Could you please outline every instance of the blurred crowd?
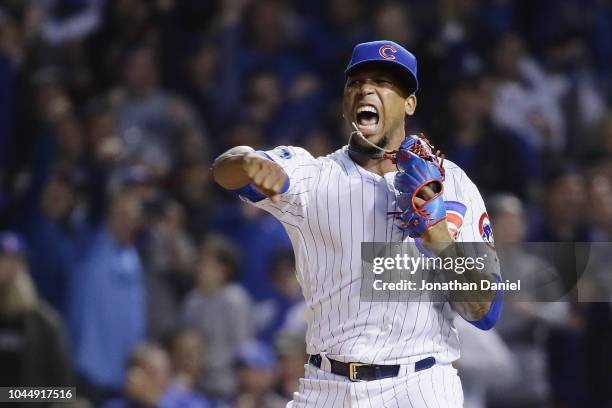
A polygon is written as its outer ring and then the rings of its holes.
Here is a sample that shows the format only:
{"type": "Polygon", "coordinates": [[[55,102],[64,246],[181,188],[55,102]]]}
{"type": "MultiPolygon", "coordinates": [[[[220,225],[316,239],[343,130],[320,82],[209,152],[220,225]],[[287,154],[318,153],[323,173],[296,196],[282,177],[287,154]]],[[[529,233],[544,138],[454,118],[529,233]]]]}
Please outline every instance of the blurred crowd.
{"type": "MultiPolygon", "coordinates": [[[[0,385],[76,385],[83,406],[238,407],[283,407],[296,389],[305,361],[303,306],[290,243],[280,222],[214,186],[209,171],[213,157],[238,144],[265,149],[283,144],[303,146],[315,156],[327,154],[346,143],[348,132],[339,114],[345,66],[355,43],[377,39],[396,40],[417,55],[420,84],[417,113],[407,122],[408,132],[423,133],[477,183],[489,207],[497,240],[516,242],[608,242],[612,235],[612,0],[422,0],[400,1],[330,0],[5,0],[0,3],[0,230],[0,374],[0,385]]],[[[567,302],[562,304],[509,303],[497,330],[478,334],[458,322],[464,346],[459,366],[466,394],[466,407],[609,407],[611,403],[612,311],[608,303],[567,302]]],[[[526,268],[538,268],[538,260],[526,257],[526,268]]]]}

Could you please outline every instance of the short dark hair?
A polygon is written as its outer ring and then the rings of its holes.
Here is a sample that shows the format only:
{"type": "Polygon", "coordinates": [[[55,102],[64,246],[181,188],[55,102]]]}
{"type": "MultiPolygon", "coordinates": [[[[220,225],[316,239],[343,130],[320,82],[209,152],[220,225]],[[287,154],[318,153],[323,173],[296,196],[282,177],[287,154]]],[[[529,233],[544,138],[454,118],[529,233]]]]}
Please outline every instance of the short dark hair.
{"type": "Polygon", "coordinates": [[[223,236],[212,234],[212,235],[205,236],[200,245],[201,250],[206,249],[212,252],[215,259],[227,268],[229,272],[228,280],[232,280],[238,273],[240,265],[240,254],[238,248],[233,243],[223,236]]]}
{"type": "Polygon", "coordinates": [[[193,328],[186,325],[179,325],[174,327],[173,327],[164,333],[161,338],[160,344],[167,353],[171,354],[176,346],[177,340],[182,336],[186,334],[194,334],[200,337],[203,343],[206,344],[208,340],[205,335],[193,328]]]}
{"type": "Polygon", "coordinates": [[[126,361],[126,368],[128,369],[142,365],[153,352],[166,353],[165,349],[161,347],[158,343],[151,341],[147,341],[138,344],[131,350],[126,361]]]}

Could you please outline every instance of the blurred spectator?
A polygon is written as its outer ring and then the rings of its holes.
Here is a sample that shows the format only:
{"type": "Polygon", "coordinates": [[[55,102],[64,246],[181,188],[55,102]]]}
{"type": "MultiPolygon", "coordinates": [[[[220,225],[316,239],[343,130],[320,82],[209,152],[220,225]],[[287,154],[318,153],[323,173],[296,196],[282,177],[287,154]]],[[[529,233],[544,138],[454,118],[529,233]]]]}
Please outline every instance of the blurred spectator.
{"type": "Polygon", "coordinates": [[[609,250],[608,244],[612,239],[612,182],[598,169],[599,165],[596,161],[587,174],[587,193],[590,198],[592,209],[590,213],[590,225],[593,229],[593,242],[588,244],[588,262],[583,273],[579,278],[579,285],[578,290],[579,300],[600,301],[607,301],[612,300],[612,276],[609,272],[608,265],[612,264],[612,254],[609,250]]]}
{"type": "Polygon", "coordinates": [[[270,124],[281,118],[275,118],[282,101],[281,96],[281,85],[278,77],[273,71],[263,70],[258,70],[253,72],[246,78],[247,88],[245,98],[246,109],[245,116],[250,118],[256,122],[266,124],[270,124]]]}
{"type": "Polygon", "coordinates": [[[363,20],[366,9],[363,1],[339,0],[333,0],[324,2],[314,2],[310,5],[314,10],[314,18],[306,20],[301,40],[304,46],[308,60],[326,81],[325,85],[340,92],[341,88],[333,76],[343,71],[347,60],[350,56],[351,48],[358,42],[370,40],[368,29],[363,20]]]}
{"type": "Polygon", "coordinates": [[[167,341],[166,347],[171,359],[173,370],[173,377],[172,381],[174,386],[186,392],[190,392],[197,393],[196,389],[201,381],[204,373],[207,359],[207,347],[204,339],[199,333],[192,329],[181,329],[174,331],[167,341]]]}
{"type": "Polygon", "coordinates": [[[511,381],[497,381],[489,386],[489,402],[493,407],[543,406],[550,397],[547,368],[546,344],[552,328],[562,328],[567,324],[569,317],[569,309],[567,299],[561,299],[564,292],[562,283],[555,269],[544,260],[528,252],[529,248],[523,244],[526,234],[526,219],[521,202],[515,196],[499,194],[490,198],[488,202],[492,223],[505,278],[514,281],[520,281],[522,290],[519,298],[508,295],[502,318],[496,328],[512,354],[512,360],[516,362],[517,376],[511,381]]]}
{"type": "Polygon", "coordinates": [[[604,172],[600,170],[599,163],[595,162],[587,174],[587,196],[592,198],[590,200],[593,210],[589,212],[590,216],[590,224],[593,229],[593,241],[598,242],[612,241],[612,179],[606,176],[604,172]]]}
{"type": "Polygon", "coordinates": [[[502,128],[494,123],[491,116],[492,102],[492,84],[489,78],[484,78],[477,83],[467,81],[456,86],[451,92],[449,102],[450,120],[441,138],[448,138],[448,148],[444,149],[448,157],[462,168],[475,182],[483,193],[494,191],[509,191],[522,197],[533,191],[540,176],[540,160],[533,147],[507,129],[502,128]]]}
{"type": "Polygon", "coordinates": [[[207,125],[217,130],[222,124],[219,117],[222,107],[217,104],[218,100],[223,97],[222,92],[223,87],[219,87],[219,71],[223,68],[219,52],[215,45],[210,43],[204,43],[199,45],[193,53],[186,67],[186,73],[187,77],[184,91],[193,105],[207,125]]]}
{"type": "MultiPolygon", "coordinates": [[[[566,132],[576,134],[585,129],[590,129],[600,121],[605,113],[605,96],[596,84],[593,72],[589,67],[589,58],[585,43],[581,37],[573,32],[558,36],[547,48],[544,53],[544,65],[547,79],[551,87],[559,93],[567,129],[566,132]]],[[[568,149],[583,149],[584,141],[577,138],[567,138],[568,149]]]]}
{"type": "Polygon", "coordinates": [[[274,298],[276,294],[269,272],[272,268],[272,263],[275,255],[281,248],[290,248],[290,242],[283,226],[269,214],[245,203],[239,203],[231,205],[226,205],[216,214],[212,228],[232,240],[238,247],[243,259],[249,261],[244,263],[239,279],[252,297],[257,301],[274,298]]]}
{"type": "Polygon", "coordinates": [[[81,124],[75,115],[68,113],[57,117],[54,128],[57,147],[56,159],[58,163],[68,165],[78,166],[83,159],[85,150],[83,131],[81,124]]]}
{"type": "Polygon", "coordinates": [[[149,203],[148,213],[149,223],[147,227],[148,233],[143,247],[143,261],[147,282],[149,319],[148,330],[150,336],[158,338],[175,324],[175,318],[178,311],[178,303],[193,283],[192,271],[196,256],[195,244],[186,232],[186,223],[184,211],[181,205],[168,199],[161,198],[149,203]]]}
{"type": "Polygon", "coordinates": [[[612,263],[612,253],[609,249],[609,243],[612,238],[612,185],[611,180],[601,169],[601,164],[595,161],[588,174],[587,183],[588,195],[591,199],[592,209],[591,225],[595,228],[593,242],[588,244],[588,263],[580,277],[578,291],[579,296],[578,301],[587,302],[584,312],[586,321],[585,334],[585,358],[588,369],[587,374],[587,387],[589,398],[589,403],[594,406],[612,403],[612,391],[604,379],[609,377],[605,371],[612,363],[612,354],[605,345],[612,342],[612,310],[609,303],[612,299],[612,276],[609,272],[609,267],[612,263]]]}
{"type": "Polygon", "coordinates": [[[173,408],[206,408],[211,406],[207,401],[195,393],[190,392],[171,384],[172,370],[168,354],[159,346],[145,343],[141,343],[131,352],[127,362],[125,383],[123,392],[124,396],[120,398],[110,400],[101,406],[105,408],[125,408],[150,407],[173,408]]]}
{"type": "Polygon", "coordinates": [[[87,158],[89,170],[89,181],[92,185],[90,197],[90,212],[93,222],[99,222],[107,210],[107,193],[117,189],[120,184],[125,184],[125,173],[130,171],[117,167],[125,153],[125,147],[120,137],[120,131],[118,127],[117,116],[110,103],[104,98],[99,98],[91,101],[85,108],[84,119],[87,149],[87,158]]]}
{"type": "MultiPolygon", "coordinates": [[[[550,263],[550,259],[540,255],[556,254],[570,247],[564,244],[547,242],[535,243],[526,243],[527,220],[523,205],[518,198],[509,194],[500,193],[490,197],[488,206],[490,215],[495,218],[494,232],[499,232],[495,237],[500,244],[498,250],[502,259],[504,275],[513,281],[521,281],[521,295],[510,299],[542,302],[546,304],[537,306],[543,313],[538,316],[550,323],[561,324],[566,319],[567,309],[564,303],[555,303],[565,299],[566,290],[560,271],[554,268],[550,263]]],[[[521,318],[517,317],[508,321],[521,325],[521,318]]],[[[576,286],[575,275],[571,287],[576,286]]],[[[509,302],[513,305],[518,302],[509,302]]],[[[525,312],[527,308],[520,309],[525,312]]]]}
{"type": "Polygon", "coordinates": [[[212,188],[209,167],[203,163],[193,163],[180,166],[176,169],[172,191],[178,202],[182,205],[185,212],[185,219],[190,220],[186,225],[187,231],[194,240],[201,240],[210,226],[219,198],[216,193],[212,188]]]}
{"type": "Polygon", "coordinates": [[[128,354],[136,344],[144,338],[147,321],[142,267],[140,258],[134,244],[136,234],[141,225],[142,208],[141,203],[133,194],[126,192],[117,192],[113,197],[107,222],[96,230],[81,260],[72,272],[70,314],[70,321],[75,352],[75,366],[81,378],[80,390],[95,403],[118,393],[122,385],[125,362],[128,354]]]}
{"type": "Polygon", "coordinates": [[[324,128],[315,128],[306,133],[303,137],[299,145],[304,147],[308,151],[315,157],[325,156],[340,147],[340,143],[335,143],[334,137],[324,128]]]}
{"type": "Polygon", "coordinates": [[[120,133],[118,126],[116,114],[113,110],[109,102],[105,99],[97,99],[90,102],[86,109],[85,115],[86,135],[88,145],[90,148],[90,155],[93,160],[100,163],[112,163],[121,158],[122,150],[123,146],[119,135],[120,133]]]}
{"type": "Polygon", "coordinates": [[[55,46],[76,41],[85,37],[98,29],[102,21],[102,11],[105,1],[103,0],[87,0],[76,2],[46,2],[36,3],[36,6],[40,7],[40,34],[43,40],[49,44],[55,46]]]}
{"type": "Polygon", "coordinates": [[[288,86],[283,86],[280,76],[272,69],[263,67],[248,73],[246,80],[248,85],[243,99],[244,109],[241,114],[242,120],[230,128],[230,134],[234,134],[230,143],[234,146],[237,138],[248,139],[243,142],[262,143],[255,138],[262,132],[266,135],[267,142],[273,145],[286,144],[294,144],[301,133],[314,127],[323,105],[325,98],[320,80],[311,73],[303,72],[297,73],[288,86]]]}
{"type": "Polygon", "coordinates": [[[261,145],[265,143],[263,128],[261,124],[253,120],[246,119],[244,120],[240,120],[230,124],[226,131],[223,142],[219,146],[219,148],[223,149],[238,145],[261,145]]]}
{"type": "Polygon", "coordinates": [[[238,395],[231,407],[236,408],[281,408],[285,407],[288,401],[278,395],[274,392],[274,386],[277,376],[277,360],[272,349],[267,344],[251,340],[242,344],[238,352],[235,362],[239,388],[238,395]]]}
{"type": "Polygon", "coordinates": [[[304,366],[307,362],[308,356],[306,352],[306,346],[304,333],[293,333],[289,331],[279,331],[276,336],[274,343],[276,352],[278,356],[279,384],[277,391],[279,395],[288,400],[293,400],[293,393],[297,391],[299,387],[299,381],[304,374],[304,366]]]}
{"type": "Polygon", "coordinates": [[[74,267],[78,259],[78,245],[77,241],[83,231],[83,225],[76,221],[75,212],[79,202],[78,180],[68,171],[60,171],[50,176],[40,198],[40,204],[34,206],[34,210],[28,214],[21,228],[32,252],[36,254],[31,260],[32,276],[42,297],[50,303],[65,316],[68,311],[67,306],[69,274],[74,267]]]}
{"type": "Polygon", "coordinates": [[[527,221],[522,202],[516,197],[510,194],[504,193],[500,193],[490,198],[488,208],[491,216],[495,216],[496,221],[495,228],[499,233],[495,236],[497,241],[501,243],[520,243],[525,241],[527,229],[527,221]]]}
{"type": "Polygon", "coordinates": [[[142,163],[152,169],[156,175],[165,175],[175,163],[181,150],[181,146],[191,138],[202,138],[200,124],[189,106],[179,98],[170,95],[159,87],[159,70],[155,51],[151,46],[142,45],[128,51],[125,56],[122,85],[111,97],[115,100],[122,140],[125,146],[125,159],[129,164],[142,163]]]}
{"type": "Polygon", "coordinates": [[[315,129],[320,118],[324,111],[329,94],[319,77],[310,72],[303,72],[294,79],[287,91],[286,97],[279,115],[282,119],[276,122],[274,127],[269,131],[273,139],[275,145],[294,145],[303,133],[315,129]]]}
{"type": "Polygon", "coordinates": [[[582,215],[581,210],[586,203],[586,191],[583,177],[572,163],[563,163],[564,159],[559,159],[560,163],[553,168],[545,178],[545,183],[541,192],[541,199],[543,203],[543,207],[530,238],[531,241],[548,242],[570,241],[585,242],[590,241],[590,232],[587,226],[587,221],[582,215]]]}
{"type": "MultiPolygon", "coordinates": [[[[520,374],[520,364],[499,334],[495,329],[484,332],[477,329],[462,319],[455,319],[455,324],[461,343],[460,351],[462,356],[455,364],[461,379],[464,395],[464,408],[483,408],[490,407],[487,403],[487,393],[500,384],[513,384],[518,381],[520,374]],[[486,364],[481,363],[486,360],[486,364]]],[[[519,405],[523,406],[533,406],[531,405],[519,405]]]]}
{"type": "Polygon", "coordinates": [[[246,6],[242,15],[243,25],[239,27],[242,31],[241,46],[237,47],[241,51],[238,63],[241,70],[242,80],[246,79],[245,75],[256,70],[267,67],[274,70],[274,74],[277,76],[281,87],[287,86],[303,68],[303,63],[292,47],[295,35],[294,28],[291,24],[292,18],[292,11],[289,3],[276,0],[265,0],[253,2],[243,2],[246,6]]]}
{"type": "Polygon", "coordinates": [[[207,340],[208,357],[206,374],[199,385],[205,392],[215,398],[230,398],[236,388],[232,365],[235,354],[240,344],[252,335],[251,303],[248,295],[242,287],[232,281],[239,268],[237,249],[224,239],[216,236],[208,236],[202,243],[199,250],[195,273],[196,277],[196,286],[187,296],[182,307],[181,320],[188,327],[195,329],[207,340]]]}
{"type": "Polygon", "coordinates": [[[8,154],[14,125],[14,121],[13,116],[16,110],[14,102],[17,90],[17,80],[19,72],[19,64],[22,57],[22,51],[20,41],[20,33],[16,22],[7,14],[0,11],[0,181],[2,181],[7,162],[9,158],[8,154]]]}
{"type": "Polygon", "coordinates": [[[496,45],[494,52],[494,60],[496,84],[494,93],[493,112],[493,119],[499,125],[512,131],[538,150],[547,149],[558,151],[562,149],[566,142],[566,125],[560,103],[565,90],[555,87],[555,83],[546,74],[536,61],[527,56],[522,42],[519,37],[513,34],[507,34],[502,37],[496,45]]]}
{"type": "Polygon", "coordinates": [[[307,327],[305,316],[306,316],[307,308],[306,304],[304,300],[302,300],[291,307],[287,312],[283,324],[279,330],[280,333],[290,333],[291,335],[306,337],[307,327]]]}
{"type": "Polygon", "coordinates": [[[376,10],[376,14],[374,20],[375,37],[393,41],[401,44],[408,49],[414,49],[415,32],[415,25],[411,18],[411,13],[408,4],[397,1],[388,1],[382,3],[380,7],[376,10]]]}
{"type": "Polygon", "coordinates": [[[73,386],[74,382],[62,320],[52,308],[39,298],[29,276],[25,245],[19,236],[11,232],[0,232],[0,362],[0,385],[8,386],[73,386]]]}
{"type": "Polygon", "coordinates": [[[595,151],[602,151],[608,155],[612,155],[612,112],[608,112],[602,119],[598,126],[595,129],[595,135],[592,139],[590,145],[590,150],[595,151]]]}
{"type": "Polygon", "coordinates": [[[612,405],[612,391],[609,385],[609,375],[607,371],[608,367],[612,364],[612,353],[607,345],[612,342],[612,309],[608,298],[608,302],[598,302],[582,303],[584,309],[582,312],[585,318],[584,337],[584,364],[586,372],[584,378],[585,385],[584,389],[587,403],[584,405],[591,406],[599,406],[608,407],[612,405]]]}
{"type": "Polygon", "coordinates": [[[272,342],[274,336],[286,319],[286,314],[292,307],[303,299],[300,287],[296,277],[295,265],[295,261],[292,249],[284,249],[277,252],[274,257],[270,279],[273,283],[276,291],[276,296],[272,299],[258,303],[254,309],[254,317],[257,328],[259,339],[268,342],[272,342]]]}

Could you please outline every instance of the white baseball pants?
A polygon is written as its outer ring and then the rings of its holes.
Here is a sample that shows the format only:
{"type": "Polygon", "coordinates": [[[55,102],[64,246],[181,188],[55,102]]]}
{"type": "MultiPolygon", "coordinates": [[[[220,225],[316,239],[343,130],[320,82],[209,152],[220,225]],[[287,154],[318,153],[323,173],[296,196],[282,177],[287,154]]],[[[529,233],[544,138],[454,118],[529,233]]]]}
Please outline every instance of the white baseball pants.
{"type": "Polygon", "coordinates": [[[298,391],[294,393],[293,401],[288,404],[286,408],[360,408],[458,408],[463,407],[463,393],[461,383],[456,370],[451,364],[441,365],[437,364],[430,368],[417,372],[413,372],[393,378],[363,382],[353,382],[343,376],[336,375],[318,368],[310,364],[305,364],[305,378],[300,379],[298,391]]]}

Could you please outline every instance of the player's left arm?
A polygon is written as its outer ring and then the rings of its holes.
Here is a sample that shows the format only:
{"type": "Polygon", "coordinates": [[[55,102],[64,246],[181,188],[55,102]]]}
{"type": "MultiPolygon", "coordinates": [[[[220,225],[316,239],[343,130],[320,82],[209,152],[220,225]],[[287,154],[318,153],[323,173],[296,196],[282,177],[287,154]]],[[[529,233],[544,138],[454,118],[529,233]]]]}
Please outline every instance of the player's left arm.
{"type": "Polygon", "coordinates": [[[494,326],[500,316],[503,292],[494,291],[492,283],[500,280],[499,264],[494,247],[490,223],[485,224],[486,210],[478,189],[460,169],[456,168],[451,171],[460,177],[446,178],[446,173],[452,169],[443,167],[444,159],[439,152],[433,153],[433,146],[423,137],[410,136],[402,144],[393,158],[399,171],[395,174],[394,186],[399,192],[397,203],[401,213],[401,225],[423,250],[433,257],[441,258],[444,266],[437,269],[435,279],[442,279],[450,289],[448,295],[451,305],[464,319],[480,329],[487,330],[494,326]],[[451,188],[445,190],[445,179],[451,188]]]}
{"type": "MultiPolygon", "coordinates": [[[[448,281],[452,280],[463,283],[475,283],[479,289],[474,291],[457,290],[449,291],[449,301],[458,314],[475,326],[484,330],[492,328],[500,317],[503,301],[503,290],[481,289],[483,279],[492,282],[501,282],[501,275],[497,255],[495,250],[491,227],[482,197],[473,183],[466,178],[467,183],[462,186],[462,195],[467,206],[463,227],[459,232],[456,241],[451,235],[447,218],[427,229],[422,237],[422,243],[434,254],[443,258],[470,258],[475,259],[481,256],[483,268],[479,268],[476,263],[466,268],[460,273],[453,271],[442,271],[448,281]]],[[[425,188],[423,194],[425,199],[434,194],[429,188],[425,188]]]]}

